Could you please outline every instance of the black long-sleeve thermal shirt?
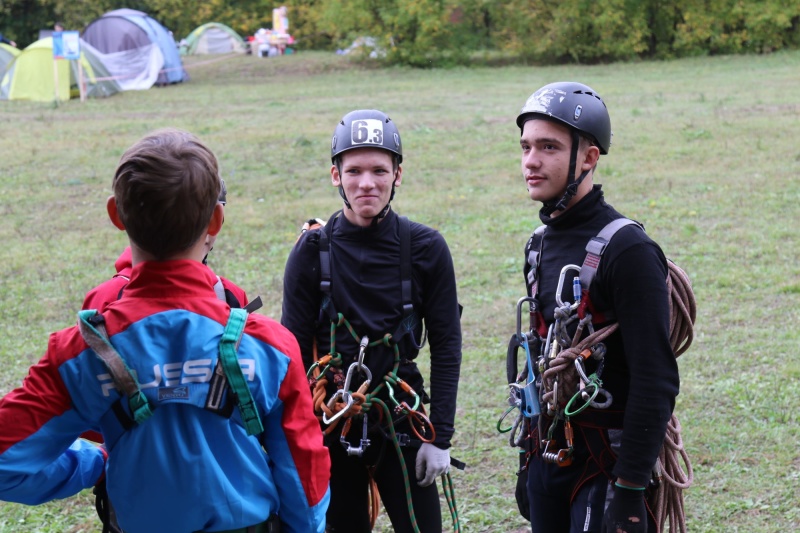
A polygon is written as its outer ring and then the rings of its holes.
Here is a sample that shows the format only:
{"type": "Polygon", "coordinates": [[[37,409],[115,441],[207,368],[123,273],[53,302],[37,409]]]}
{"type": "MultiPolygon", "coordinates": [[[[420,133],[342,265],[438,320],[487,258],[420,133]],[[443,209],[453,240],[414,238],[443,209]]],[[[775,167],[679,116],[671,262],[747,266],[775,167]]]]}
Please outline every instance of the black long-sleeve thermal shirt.
{"type": "MultiPolygon", "coordinates": [[[[590,290],[590,298],[595,310],[612,310],[619,324],[618,330],[606,339],[607,352],[602,376],[603,386],[614,396],[609,411],[623,411],[622,441],[613,475],[641,485],[647,485],[680,389],[677,363],[669,341],[669,306],[666,279],[668,270],[665,256],[658,245],[637,226],[631,224],[619,230],[607,247],[590,290]]],[[[543,237],[539,273],[539,300],[547,326],[554,322],[555,294],[562,267],[567,264],[581,265],[586,255],[585,246],[607,223],[623,216],[605,202],[600,186],[596,184],[592,191],[569,209],[556,217],[539,216],[547,228],[543,237]]],[[[564,284],[562,301],[573,301],[571,277],[564,284]]],[[[573,422],[580,423],[582,415],[578,415],[573,422]]],[[[592,416],[589,409],[585,417],[592,416]]]]}
{"type": "MultiPolygon", "coordinates": [[[[330,221],[333,226],[330,242],[332,300],[336,309],[352,326],[358,340],[343,326],[336,329],[335,350],[342,355],[344,372],[358,356],[360,338],[366,335],[371,342],[396,332],[403,316],[401,286],[399,218],[391,209],[384,220],[375,226],[361,227],[352,224],[341,214],[330,221]]],[[[453,261],[445,240],[436,230],[410,221],[412,281],[412,303],[419,320],[413,331],[416,342],[422,341],[422,320],[427,330],[430,352],[430,419],[436,431],[435,445],[447,448],[453,433],[462,345],[459,310],[453,261]]],[[[321,230],[311,230],[302,235],[288,257],[284,275],[284,291],[281,323],[296,336],[307,369],[312,363],[315,338],[319,357],[329,353],[331,321],[321,307],[319,238],[321,230]]],[[[394,354],[390,347],[380,345],[367,349],[365,361],[373,376],[370,391],[383,381],[382,377],[393,369],[394,354]]],[[[419,352],[406,338],[400,344],[401,361],[398,375],[420,392],[424,380],[413,361],[419,352]]]]}

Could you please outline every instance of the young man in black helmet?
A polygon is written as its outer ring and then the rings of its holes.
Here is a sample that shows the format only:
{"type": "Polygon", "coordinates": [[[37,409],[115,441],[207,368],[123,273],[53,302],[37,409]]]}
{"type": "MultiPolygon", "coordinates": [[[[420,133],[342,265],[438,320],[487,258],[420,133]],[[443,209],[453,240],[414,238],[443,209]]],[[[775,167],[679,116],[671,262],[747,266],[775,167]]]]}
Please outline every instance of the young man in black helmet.
{"type": "Polygon", "coordinates": [[[531,419],[527,475],[527,489],[533,533],[569,532],[650,533],[657,531],[645,503],[645,494],[679,390],[678,368],[669,340],[668,264],[659,246],[649,238],[638,224],[632,224],[605,201],[601,186],[593,182],[600,154],[607,155],[612,138],[609,115],[605,103],[595,91],[581,83],[563,82],[543,86],[529,97],[516,120],[520,129],[521,167],[530,199],[543,204],[538,216],[544,225],[533,234],[526,247],[524,272],[529,296],[533,297],[531,330],[540,355],[535,364],[541,413],[531,419]],[[609,336],[589,340],[578,367],[570,364],[565,371],[556,369],[558,356],[597,331],[609,336]],[[616,232],[594,241],[596,254],[587,259],[587,244],[614,220],[616,232]],[[583,260],[597,270],[593,278],[584,278],[583,260]]]}
{"type": "Polygon", "coordinates": [[[393,120],[378,110],[359,110],[346,114],[336,127],[332,141],[331,181],[343,198],[343,209],[334,214],[323,228],[303,233],[289,256],[285,271],[282,322],[298,339],[313,391],[317,413],[321,416],[332,463],[331,502],[327,516],[329,531],[352,533],[371,531],[367,490],[373,480],[396,532],[413,531],[408,493],[413,503],[413,517],[421,532],[441,531],[441,514],[435,478],[449,471],[449,447],[453,430],[461,356],[460,314],[452,259],[445,240],[437,231],[397,215],[389,205],[402,178],[402,144],[393,120]],[[430,344],[430,424],[426,423],[424,407],[416,398],[428,399],[422,377],[414,361],[426,338],[430,344]],[[405,392],[402,381],[411,387],[405,392]]]}

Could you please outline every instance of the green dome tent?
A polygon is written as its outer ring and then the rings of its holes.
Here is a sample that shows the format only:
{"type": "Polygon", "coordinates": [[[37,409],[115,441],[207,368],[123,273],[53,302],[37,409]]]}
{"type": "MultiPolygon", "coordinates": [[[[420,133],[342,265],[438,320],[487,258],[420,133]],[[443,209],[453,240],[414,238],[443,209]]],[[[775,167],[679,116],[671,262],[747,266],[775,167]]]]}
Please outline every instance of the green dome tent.
{"type": "Polygon", "coordinates": [[[0,76],[4,72],[8,64],[20,53],[18,49],[4,43],[0,43],[0,76]]]}
{"type": "MultiPolygon", "coordinates": [[[[78,96],[78,81],[79,77],[77,61],[60,60],[54,65],[52,36],[35,42],[23,50],[19,54],[7,67],[0,83],[0,100],[26,100],[48,102],[54,101],[56,94],[56,67],[57,69],[58,91],[59,100],[65,101],[78,96]]],[[[119,86],[110,76],[90,45],[81,39],[81,62],[87,97],[104,97],[119,92],[119,86]]]]}
{"type": "Polygon", "coordinates": [[[243,53],[246,48],[244,41],[233,29],[223,24],[214,22],[210,22],[202,25],[193,30],[181,44],[180,51],[181,55],[204,54],[243,53]]]}

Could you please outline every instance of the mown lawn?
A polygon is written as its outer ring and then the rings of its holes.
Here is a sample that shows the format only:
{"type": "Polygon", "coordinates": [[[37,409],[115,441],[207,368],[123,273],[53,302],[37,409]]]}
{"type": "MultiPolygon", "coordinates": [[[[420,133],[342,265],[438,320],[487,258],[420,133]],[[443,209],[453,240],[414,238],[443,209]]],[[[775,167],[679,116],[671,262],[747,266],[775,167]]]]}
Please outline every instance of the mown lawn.
{"type": "MultiPolygon", "coordinates": [[[[510,532],[525,527],[513,499],[516,454],[494,427],[505,406],[505,345],[515,326],[514,305],[522,293],[522,246],[539,220],[521,179],[516,114],[531,91],[550,81],[577,80],[596,88],[609,105],[614,135],[610,153],[601,160],[596,181],[602,183],[608,200],[623,213],[638,220],[693,280],[699,308],[694,346],[680,360],[682,387],[676,408],[696,479],[685,500],[690,532],[780,532],[800,529],[798,426],[800,367],[795,354],[800,341],[800,244],[798,236],[800,149],[798,143],[800,51],[762,56],[721,57],[595,66],[512,67],[441,70],[379,69],[348,64],[343,58],[315,52],[270,59],[246,57],[186,61],[192,80],[182,85],[116,95],[108,99],[59,105],[0,101],[0,306],[4,326],[0,344],[0,396],[15,388],[44,351],[48,332],[73,324],[85,291],[113,275],[113,263],[127,241],[107,220],[104,208],[115,166],[123,150],[145,133],[160,126],[174,126],[195,132],[218,154],[229,191],[225,226],[210,260],[214,269],[265,300],[264,314],[279,317],[283,264],[304,219],[327,216],[339,207],[338,194],[329,184],[329,145],[334,123],[351,108],[377,107],[396,121],[404,140],[404,180],[394,203],[399,212],[440,230],[453,252],[463,313],[464,355],[453,455],[468,463],[467,471],[453,474],[462,525],[469,532],[510,532]]],[[[89,493],[37,507],[0,503],[0,533],[99,531],[89,493]]]]}

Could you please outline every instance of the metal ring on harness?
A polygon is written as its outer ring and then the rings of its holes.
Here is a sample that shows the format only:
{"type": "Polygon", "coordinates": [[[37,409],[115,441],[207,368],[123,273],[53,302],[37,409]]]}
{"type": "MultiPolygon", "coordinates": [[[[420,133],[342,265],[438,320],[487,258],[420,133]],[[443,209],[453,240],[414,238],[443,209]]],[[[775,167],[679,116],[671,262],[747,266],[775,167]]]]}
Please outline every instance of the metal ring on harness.
{"type": "Polygon", "coordinates": [[[370,446],[370,440],[368,437],[368,431],[367,416],[362,414],[363,421],[362,436],[359,446],[351,446],[350,443],[345,439],[352,423],[352,418],[348,418],[345,422],[340,435],[340,443],[345,449],[348,456],[353,456],[362,457],[364,452],[370,446]]]}

